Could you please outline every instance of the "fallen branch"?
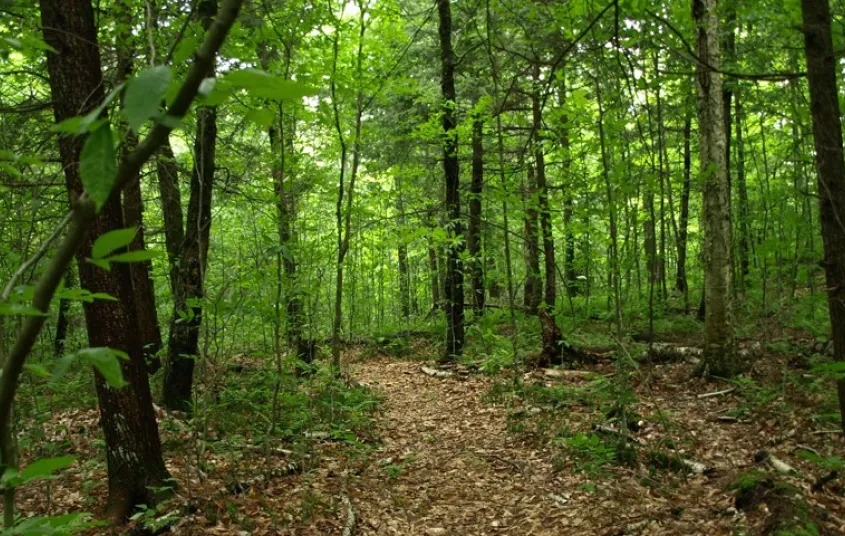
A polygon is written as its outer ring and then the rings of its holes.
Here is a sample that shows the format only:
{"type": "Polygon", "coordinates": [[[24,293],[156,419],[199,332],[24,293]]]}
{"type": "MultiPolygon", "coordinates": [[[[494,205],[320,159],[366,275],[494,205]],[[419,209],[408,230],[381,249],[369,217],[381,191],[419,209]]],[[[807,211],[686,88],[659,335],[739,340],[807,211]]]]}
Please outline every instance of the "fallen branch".
{"type": "Polygon", "coordinates": [[[768,462],[769,465],[779,473],[784,474],[795,474],[797,471],[787,463],[764,450],[761,450],[756,453],[754,458],[756,463],[768,462]]]}
{"type": "Polygon", "coordinates": [[[342,497],[342,501],[346,507],[347,513],[347,517],[345,525],[341,536],[353,536],[356,523],[356,518],[354,510],[351,501],[346,493],[343,493],[342,497]]]}
{"type": "Polygon", "coordinates": [[[730,388],[725,390],[713,392],[697,395],[697,399],[705,399],[709,398],[723,396],[735,392],[737,388],[730,388]]]}
{"type": "Polygon", "coordinates": [[[640,444],[641,442],[639,439],[628,434],[624,434],[618,430],[612,427],[604,425],[598,425],[592,426],[594,431],[608,435],[613,435],[618,437],[623,436],[629,441],[636,444],[640,444]]]}
{"type": "Polygon", "coordinates": [[[434,377],[439,378],[449,378],[454,376],[454,373],[449,371],[440,370],[433,368],[425,366],[421,366],[420,369],[424,374],[434,377]]]}

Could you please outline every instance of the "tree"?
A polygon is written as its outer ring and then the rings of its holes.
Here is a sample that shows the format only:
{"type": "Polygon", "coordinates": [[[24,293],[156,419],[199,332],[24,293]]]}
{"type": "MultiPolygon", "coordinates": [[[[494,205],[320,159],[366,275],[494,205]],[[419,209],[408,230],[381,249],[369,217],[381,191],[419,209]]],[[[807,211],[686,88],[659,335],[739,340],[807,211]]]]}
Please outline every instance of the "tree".
{"type": "MultiPolygon", "coordinates": [[[[191,406],[191,396],[196,359],[200,358],[199,339],[202,318],[205,274],[207,266],[211,224],[211,209],[215,170],[217,135],[217,114],[214,106],[201,106],[197,112],[197,132],[193,150],[193,165],[186,227],[182,246],[174,296],[174,310],[170,324],[168,347],[168,358],[163,391],[163,403],[170,409],[189,410],[191,406]]],[[[217,0],[201,0],[198,5],[198,12],[205,30],[209,29],[217,13],[217,0]]],[[[205,75],[209,78],[214,76],[213,64],[205,75]]]]}
{"type": "Polygon", "coordinates": [[[704,369],[707,374],[718,376],[733,376],[743,368],[735,349],[731,297],[731,234],[726,162],[726,144],[721,73],[717,71],[720,66],[719,26],[715,0],[692,0],[693,17],[696,23],[696,50],[699,60],[696,70],[696,81],[699,125],[700,167],[703,189],[703,205],[705,296],[705,340],[704,369]]]}
{"type": "Polygon", "coordinates": [[[463,272],[460,259],[464,248],[461,219],[460,181],[458,155],[458,139],[455,115],[456,98],[455,79],[455,56],[452,46],[452,24],[450,0],[437,0],[439,23],[438,32],[441,56],[441,91],[442,95],[443,161],[446,191],[445,202],[447,217],[446,226],[449,242],[447,249],[446,274],[445,280],[447,321],[445,359],[451,360],[462,355],[465,337],[464,328],[464,303],[463,272]]]}
{"type": "MultiPolygon", "coordinates": [[[[84,305],[89,344],[93,347],[118,349],[126,353],[129,359],[121,360],[120,368],[127,385],[121,389],[112,388],[100,373],[94,374],[106,447],[109,495],[107,510],[113,519],[122,519],[139,503],[154,504],[156,500],[154,488],[163,488],[170,477],[165,467],[146,373],[143,348],[139,332],[133,328],[138,322],[129,265],[115,264],[109,272],[89,262],[93,244],[105,233],[125,227],[119,198],[114,197],[102,206],[81,249],[77,253],[80,285],[87,290],[117,297],[118,301],[98,300],[84,305]]],[[[60,122],[95,108],[104,98],[99,50],[93,9],[89,0],[43,0],[40,4],[44,39],[56,52],[46,55],[56,122],[60,122]]],[[[68,194],[72,202],[84,193],[80,165],[85,140],[65,135],[58,140],[68,194]]],[[[106,122],[89,136],[106,137],[101,143],[111,143],[111,130],[106,122]]]]}
{"type": "MultiPolygon", "coordinates": [[[[803,27],[811,112],[816,153],[820,214],[824,251],[824,263],[828,302],[835,358],[839,361],[845,361],[845,230],[842,226],[842,216],[845,212],[845,160],[843,156],[842,128],[836,78],[837,62],[833,46],[830,7],[827,0],[801,0],[803,27]]],[[[837,385],[843,432],[845,434],[845,378],[839,378],[837,385]]]]}

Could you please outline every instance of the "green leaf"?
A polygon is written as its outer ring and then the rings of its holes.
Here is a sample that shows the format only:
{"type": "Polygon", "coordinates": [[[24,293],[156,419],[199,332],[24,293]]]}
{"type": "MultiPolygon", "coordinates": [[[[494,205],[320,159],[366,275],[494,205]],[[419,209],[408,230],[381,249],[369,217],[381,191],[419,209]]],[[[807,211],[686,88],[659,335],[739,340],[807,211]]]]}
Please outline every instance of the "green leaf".
{"type": "Polygon", "coordinates": [[[47,314],[31,306],[23,304],[15,303],[0,302],[0,316],[45,316],[47,314]]]}
{"type": "Polygon", "coordinates": [[[53,458],[45,458],[37,460],[30,464],[20,472],[20,477],[23,483],[38,479],[50,478],[55,472],[70,466],[77,460],[71,456],[64,456],[53,458]]]}
{"type": "Polygon", "coordinates": [[[137,227],[126,228],[110,231],[100,236],[95,242],[92,248],[92,255],[93,259],[102,259],[109,255],[116,250],[130,244],[134,238],[137,232],[137,227]]]}
{"type": "Polygon", "coordinates": [[[173,53],[173,63],[178,64],[183,62],[190,58],[198,48],[200,43],[200,40],[198,36],[190,36],[181,41],[173,53]]]}
{"type": "Polygon", "coordinates": [[[275,114],[272,110],[266,109],[254,109],[247,112],[246,118],[260,126],[265,127],[269,127],[272,125],[275,118],[275,114]]]}
{"type": "Polygon", "coordinates": [[[112,262],[127,263],[142,262],[151,260],[160,254],[157,252],[146,250],[135,250],[116,255],[108,258],[107,261],[112,262]]]}
{"type": "Polygon", "coordinates": [[[76,358],[76,355],[70,355],[64,356],[57,360],[52,373],[51,378],[51,382],[55,383],[63,378],[67,373],[71,365],[76,358]]]}
{"type": "Polygon", "coordinates": [[[110,386],[117,388],[123,387],[128,384],[123,377],[122,371],[119,359],[128,359],[128,355],[124,352],[110,348],[104,347],[99,347],[95,348],[89,348],[82,350],[77,354],[81,360],[85,361],[92,365],[103,377],[110,386]]]}
{"type": "Polygon", "coordinates": [[[246,90],[256,97],[272,100],[298,100],[305,96],[314,94],[316,90],[300,83],[286,80],[255,69],[246,69],[228,73],[224,78],[225,82],[232,86],[246,90]]]}
{"type": "Polygon", "coordinates": [[[25,364],[24,368],[34,375],[39,377],[46,378],[51,378],[51,373],[43,365],[37,364],[25,364]]]}
{"type": "Polygon", "coordinates": [[[165,66],[157,66],[145,70],[129,83],[124,99],[124,113],[131,129],[137,133],[145,121],[153,117],[158,113],[160,105],[165,96],[172,78],[171,69],[165,66]]]}
{"type": "Polygon", "coordinates": [[[102,118],[103,112],[107,107],[123,89],[125,84],[121,83],[109,93],[100,105],[86,115],[69,118],[53,126],[51,130],[73,134],[83,134],[87,132],[94,132],[100,128],[106,120],[102,118]]]}
{"type": "Polygon", "coordinates": [[[109,123],[104,123],[92,133],[87,138],[83,147],[80,159],[79,170],[82,183],[85,190],[99,209],[104,205],[108,198],[116,177],[117,167],[115,148],[113,143],[111,129],[109,123]]]}

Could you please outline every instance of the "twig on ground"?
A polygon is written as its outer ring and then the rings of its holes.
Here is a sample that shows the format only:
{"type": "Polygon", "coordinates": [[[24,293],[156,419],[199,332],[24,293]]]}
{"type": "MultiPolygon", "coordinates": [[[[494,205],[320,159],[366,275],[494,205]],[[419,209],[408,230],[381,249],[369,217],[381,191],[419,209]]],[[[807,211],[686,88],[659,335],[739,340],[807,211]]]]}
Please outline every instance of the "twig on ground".
{"type": "Polygon", "coordinates": [[[735,392],[737,388],[729,388],[729,389],[713,392],[697,395],[697,399],[703,399],[722,396],[735,392]]]}

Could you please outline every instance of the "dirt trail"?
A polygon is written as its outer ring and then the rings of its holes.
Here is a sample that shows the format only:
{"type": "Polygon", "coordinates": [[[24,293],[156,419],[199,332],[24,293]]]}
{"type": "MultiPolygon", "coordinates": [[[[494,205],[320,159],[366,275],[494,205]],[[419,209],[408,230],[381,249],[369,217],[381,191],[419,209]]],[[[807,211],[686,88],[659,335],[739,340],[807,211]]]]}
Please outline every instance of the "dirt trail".
{"type": "MultiPolygon", "coordinates": [[[[481,397],[489,389],[489,381],[477,376],[461,379],[437,379],[421,373],[419,363],[376,360],[354,365],[352,372],[358,380],[382,393],[385,399],[378,431],[383,444],[364,471],[349,481],[349,490],[359,518],[356,534],[369,535],[544,535],[613,533],[613,526],[626,527],[625,517],[618,512],[619,497],[611,488],[598,496],[578,489],[579,478],[553,471],[550,452],[522,443],[507,431],[507,411],[503,407],[482,402],[481,397]]],[[[632,505],[637,505],[637,498],[628,497],[632,505]]]]}

